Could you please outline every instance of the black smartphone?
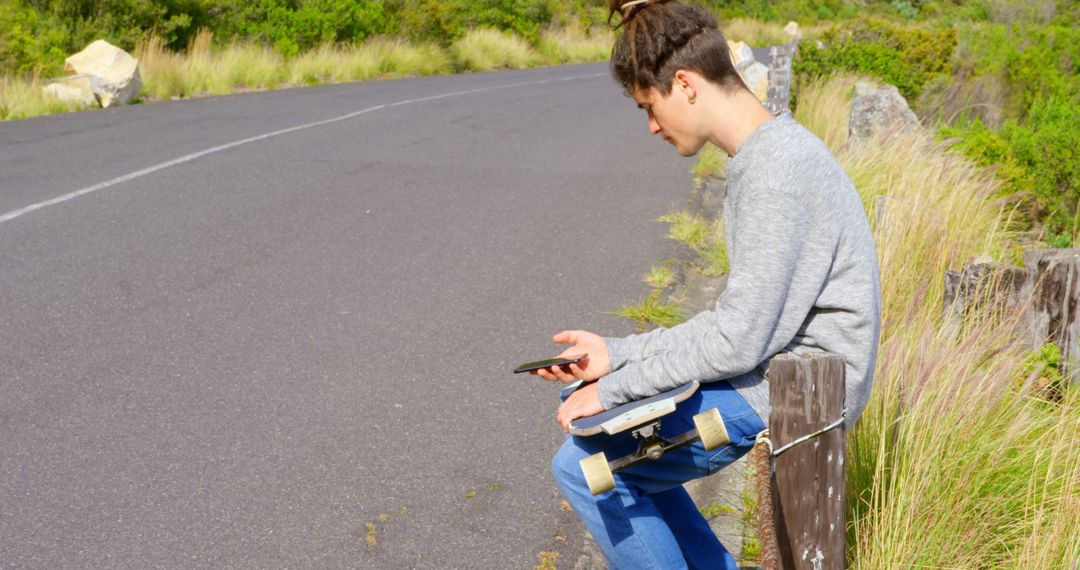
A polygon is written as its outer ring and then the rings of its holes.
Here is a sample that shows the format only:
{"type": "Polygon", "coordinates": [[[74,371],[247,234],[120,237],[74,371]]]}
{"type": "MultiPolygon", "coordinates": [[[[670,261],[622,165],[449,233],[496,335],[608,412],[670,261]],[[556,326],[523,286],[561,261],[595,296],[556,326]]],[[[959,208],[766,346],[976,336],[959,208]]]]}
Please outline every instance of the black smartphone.
{"type": "Polygon", "coordinates": [[[548,368],[554,366],[562,366],[581,362],[588,354],[570,356],[566,358],[555,358],[521,364],[513,371],[515,374],[537,370],[543,368],[548,368]]]}

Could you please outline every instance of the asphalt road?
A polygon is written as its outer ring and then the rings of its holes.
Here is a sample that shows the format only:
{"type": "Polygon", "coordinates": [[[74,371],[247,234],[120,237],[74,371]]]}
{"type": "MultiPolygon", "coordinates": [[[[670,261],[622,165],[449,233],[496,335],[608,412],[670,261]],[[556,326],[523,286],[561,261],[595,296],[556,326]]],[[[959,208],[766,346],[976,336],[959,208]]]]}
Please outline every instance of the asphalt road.
{"type": "Polygon", "coordinates": [[[563,436],[554,421],[558,387],[509,373],[515,364],[555,353],[549,337],[565,326],[625,335],[633,325],[606,312],[646,294],[641,275],[673,250],[656,218],[689,197],[691,163],[647,131],[646,118],[598,65],[359,83],[129,107],[0,123],[0,568],[534,568],[540,552],[558,552],[557,567],[570,568],[580,546],[580,524],[562,507],[548,465],[563,436]]]}

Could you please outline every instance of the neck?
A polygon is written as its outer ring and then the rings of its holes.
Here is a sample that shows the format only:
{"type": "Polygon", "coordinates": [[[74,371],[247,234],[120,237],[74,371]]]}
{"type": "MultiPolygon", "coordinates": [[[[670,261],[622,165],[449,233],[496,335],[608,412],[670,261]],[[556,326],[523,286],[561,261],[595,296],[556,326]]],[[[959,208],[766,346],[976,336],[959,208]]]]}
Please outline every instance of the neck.
{"type": "Polygon", "coordinates": [[[709,141],[727,153],[729,157],[735,156],[741,146],[760,126],[774,117],[751,93],[741,89],[732,94],[723,93],[724,104],[715,107],[717,114],[712,121],[713,129],[709,141]]]}

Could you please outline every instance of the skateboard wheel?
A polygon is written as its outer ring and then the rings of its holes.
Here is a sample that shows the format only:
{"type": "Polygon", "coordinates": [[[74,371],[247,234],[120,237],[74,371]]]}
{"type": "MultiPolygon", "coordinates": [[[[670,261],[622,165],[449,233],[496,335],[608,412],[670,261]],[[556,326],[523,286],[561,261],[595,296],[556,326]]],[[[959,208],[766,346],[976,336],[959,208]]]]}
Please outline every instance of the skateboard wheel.
{"type": "Polygon", "coordinates": [[[580,460],[580,465],[591,493],[595,496],[614,489],[615,483],[612,472],[605,455],[602,451],[580,460]]]}
{"type": "Polygon", "coordinates": [[[707,411],[695,415],[693,419],[703,445],[706,450],[713,450],[731,442],[722,418],[718,410],[714,408],[707,411]]]}

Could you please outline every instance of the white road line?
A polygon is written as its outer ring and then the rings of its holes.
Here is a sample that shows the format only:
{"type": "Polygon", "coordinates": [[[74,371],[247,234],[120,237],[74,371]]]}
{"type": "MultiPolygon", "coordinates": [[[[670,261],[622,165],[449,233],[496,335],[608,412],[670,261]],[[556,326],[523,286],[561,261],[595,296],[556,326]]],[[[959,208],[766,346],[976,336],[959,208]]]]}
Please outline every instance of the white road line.
{"type": "MultiPolygon", "coordinates": [[[[194,160],[198,158],[250,143],[297,131],[326,125],[351,119],[364,114],[382,109],[452,97],[472,94],[501,89],[548,83],[555,80],[545,79],[446,93],[422,98],[399,101],[391,104],[378,105],[329,119],[305,124],[275,131],[212,147],[90,186],[57,197],[8,212],[0,215],[0,224],[37,210],[69,201],[79,197],[148,175],[158,171],[194,160]]],[[[557,79],[559,81],[594,78],[608,75],[603,73],[578,76],[571,76],[557,79]]]]}

